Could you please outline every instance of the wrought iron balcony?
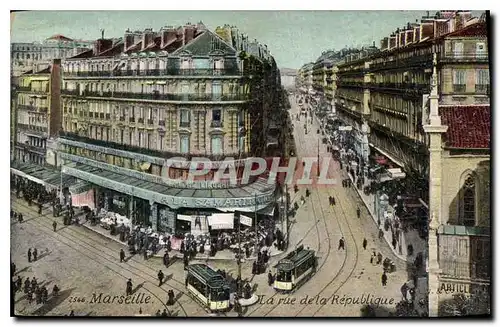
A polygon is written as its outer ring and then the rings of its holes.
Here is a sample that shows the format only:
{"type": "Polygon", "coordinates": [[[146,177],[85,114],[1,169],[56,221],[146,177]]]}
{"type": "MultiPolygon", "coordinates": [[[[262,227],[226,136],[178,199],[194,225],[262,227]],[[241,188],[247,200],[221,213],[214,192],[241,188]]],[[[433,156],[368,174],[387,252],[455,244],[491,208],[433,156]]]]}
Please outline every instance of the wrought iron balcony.
{"type": "Polygon", "coordinates": [[[212,120],[210,127],[215,128],[222,128],[223,126],[222,121],[218,120],[212,120]]]}
{"type": "Polygon", "coordinates": [[[25,150],[26,151],[40,153],[45,153],[45,148],[42,146],[37,146],[26,143],[16,142],[16,146],[21,148],[25,150]]]}
{"type": "Polygon", "coordinates": [[[440,54],[440,61],[443,62],[487,62],[489,57],[487,52],[482,52],[470,51],[466,52],[462,51],[446,51],[440,54]]]}
{"type": "Polygon", "coordinates": [[[432,67],[433,58],[433,54],[426,54],[424,55],[414,56],[403,59],[398,59],[390,61],[385,61],[378,63],[373,63],[369,66],[371,71],[381,70],[398,69],[404,69],[410,67],[421,67],[422,69],[432,67]]]}
{"type": "Polygon", "coordinates": [[[47,133],[48,130],[47,127],[34,125],[24,124],[18,123],[17,126],[20,130],[21,129],[28,131],[40,133],[47,133]]]}
{"type": "Polygon", "coordinates": [[[490,280],[490,264],[487,260],[478,262],[458,262],[455,260],[440,260],[439,263],[441,271],[441,275],[450,277],[455,278],[459,278],[477,280],[490,280]]]}
{"type": "Polygon", "coordinates": [[[17,107],[19,110],[32,111],[36,111],[36,107],[32,105],[24,105],[18,104],[17,107]]]}
{"type": "Polygon", "coordinates": [[[453,84],[453,92],[460,93],[464,93],[466,90],[466,84],[453,84]]]}
{"type": "Polygon", "coordinates": [[[153,119],[147,119],[147,124],[149,125],[153,125],[153,119]]]}
{"type": "Polygon", "coordinates": [[[368,83],[369,88],[376,89],[392,91],[405,92],[409,92],[424,93],[430,91],[430,85],[425,83],[368,83]]]}
{"type": "Polygon", "coordinates": [[[485,94],[489,95],[490,93],[490,85],[482,84],[476,84],[475,87],[475,92],[478,94],[485,94]]]}
{"type": "Polygon", "coordinates": [[[123,121],[121,122],[125,121],[125,116],[120,116],[119,119],[119,121],[123,121]]]}
{"type": "Polygon", "coordinates": [[[250,154],[246,153],[230,153],[222,155],[205,155],[185,154],[173,152],[156,150],[143,148],[136,146],[129,145],[112,142],[93,139],[85,136],[81,136],[75,133],[60,131],[59,134],[60,138],[107,148],[111,148],[124,151],[141,154],[164,159],[164,158],[183,157],[190,161],[193,158],[200,157],[207,158],[214,161],[221,161],[227,157],[231,157],[243,159],[247,158],[250,154]]]}
{"type": "Polygon", "coordinates": [[[138,69],[132,70],[131,69],[125,70],[103,71],[81,72],[65,72],[63,76],[70,77],[109,77],[132,76],[241,76],[242,74],[238,68],[208,69],[192,69],[170,68],[167,69],[152,69],[142,70],[138,69]]]}
{"type": "Polygon", "coordinates": [[[18,86],[17,89],[19,91],[31,91],[31,87],[29,86],[18,86]]]}
{"type": "Polygon", "coordinates": [[[85,97],[95,97],[118,98],[154,100],[165,101],[205,101],[209,102],[214,101],[246,101],[250,99],[249,94],[237,93],[220,94],[202,93],[181,93],[161,94],[157,92],[147,93],[119,92],[109,92],[85,91],[80,94],[76,91],[71,91],[63,90],[63,94],[80,96],[85,97]]]}
{"type": "Polygon", "coordinates": [[[179,125],[180,127],[189,128],[191,124],[190,121],[181,121],[179,125]]]}
{"type": "Polygon", "coordinates": [[[130,123],[134,123],[135,121],[135,117],[130,117],[129,120],[130,123]]]}
{"type": "Polygon", "coordinates": [[[165,120],[159,120],[159,126],[165,126],[165,120]]]}
{"type": "Polygon", "coordinates": [[[144,122],[144,118],[138,118],[138,122],[139,124],[143,124],[144,122]]]}

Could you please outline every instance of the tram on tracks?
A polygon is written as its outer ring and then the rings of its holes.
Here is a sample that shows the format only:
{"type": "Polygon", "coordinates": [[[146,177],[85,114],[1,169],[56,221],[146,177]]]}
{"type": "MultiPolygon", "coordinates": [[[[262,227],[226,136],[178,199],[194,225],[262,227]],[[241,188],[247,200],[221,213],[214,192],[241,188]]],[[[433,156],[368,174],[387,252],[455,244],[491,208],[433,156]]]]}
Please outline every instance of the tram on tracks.
{"type": "Polygon", "coordinates": [[[316,272],[318,264],[318,260],[313,250],[305,249],[303,245],[302,245],[290,253],[275,266],[276,270],[276,276],[273,287],[277,292],[293,292],[311,278],[316,272]]]}
{"type": "Polygon", "coordinates": [[[186,287],[191,296],[205,308],[212,312],[217,312],[229,310],[230,306],[230,288],[228,283],[223,276],[215,271],[210,267],[204,264],[192,264],[187,267],[186,287]]]}

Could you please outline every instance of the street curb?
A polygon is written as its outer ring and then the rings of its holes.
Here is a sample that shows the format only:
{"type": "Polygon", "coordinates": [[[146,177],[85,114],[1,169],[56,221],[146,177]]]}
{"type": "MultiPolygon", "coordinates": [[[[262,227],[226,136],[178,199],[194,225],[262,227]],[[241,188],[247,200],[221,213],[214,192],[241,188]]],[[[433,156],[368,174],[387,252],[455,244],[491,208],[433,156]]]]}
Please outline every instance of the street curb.
{"type": "MultiPolygon", "coordinates": [[[[84,223],[80,225],[95,233],[107,238],[118,243],[128,247],[128,244],[117,239],[106,233],[93,228],[84,223]]],[[[221,261],[226,260],[226,261],[230,260],[232,261],[236,259],[234,257],[228,258],[223,258],[211,257],[207,255],[203,255],[197,254],[193,260],[206,261],[221,261]]],[[[182,259],[183,255],[178,251],[175,250],[171,251],[172,255],[178,258],[182,259]]],[[[271,253],[270,257],[274,257],[279,255],[285,253],[285,251],[276,251],[271,253]]],[[[244,257],[244,261],[250,261],[258,259],[256,256],[251,256],[248,258],[244,257]]],[[[156,254],[152,257],[159,258],[163,258],[163,254],[156,254]]]]}
{"type": "Polygon", "coordinates": [[[239,299],[239,302],[242,307],[247,307],[255,304],[258,302],[259,298],[256,294],[252,294],[251,298],[247,299],[239,299]]]}

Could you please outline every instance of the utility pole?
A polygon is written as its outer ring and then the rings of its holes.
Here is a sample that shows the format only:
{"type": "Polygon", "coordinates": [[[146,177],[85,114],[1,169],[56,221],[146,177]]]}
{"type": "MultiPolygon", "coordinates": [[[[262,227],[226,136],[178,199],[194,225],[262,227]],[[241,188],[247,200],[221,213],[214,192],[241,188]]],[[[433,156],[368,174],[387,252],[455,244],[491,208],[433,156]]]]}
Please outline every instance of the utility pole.
{"type": "Polygon", "coordinates": [[[319,178],[320,172],[320,140],[318,137],[317,152],[318,150],[317,155],[317,175],[319,178]]]}
{"type": "Polygon", "coordinates": [[[255,224],[255,242],[256,242],[255,247],[256,253],[255,251],[256,256],[259,250],[259,234],[257,213],[257,193],[254,194],[255,210],[254,216],[255,224]]]}
{"type": "Polygon", "coordinates": [[[238,305],[238,317],[242,317],[242,308],[239,301],[242,295],[241,292],[241,282],[242,278],[241,269],[241,222],[240,213],[236,213],[237,217],[238,225],[238,253],[237,257],[238,273],[238,278],[239,282],[237,284],[236,296],[238,305]]]}

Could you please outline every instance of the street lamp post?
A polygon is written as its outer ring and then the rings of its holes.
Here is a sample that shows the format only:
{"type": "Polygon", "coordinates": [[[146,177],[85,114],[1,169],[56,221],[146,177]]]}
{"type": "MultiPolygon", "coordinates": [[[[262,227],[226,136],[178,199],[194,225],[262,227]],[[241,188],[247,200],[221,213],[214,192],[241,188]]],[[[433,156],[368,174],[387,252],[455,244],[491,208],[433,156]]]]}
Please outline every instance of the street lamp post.
{"type": "Polygon", "coordinates": [[[319,178],[320,172],[320,140],[318,137],[317,152],[317,175],[319,178]]]}

